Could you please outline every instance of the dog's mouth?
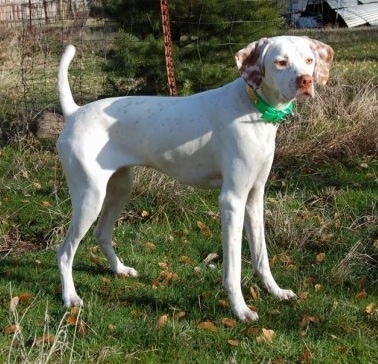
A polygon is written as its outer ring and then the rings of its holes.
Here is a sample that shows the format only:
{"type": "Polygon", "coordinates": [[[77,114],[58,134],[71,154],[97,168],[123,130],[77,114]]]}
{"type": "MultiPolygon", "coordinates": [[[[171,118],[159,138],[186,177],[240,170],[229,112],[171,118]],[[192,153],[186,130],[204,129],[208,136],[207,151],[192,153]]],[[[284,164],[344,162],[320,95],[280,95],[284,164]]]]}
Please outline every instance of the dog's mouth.
{"type": "Polygon", "coordinates": [[[312,89],[298,89],[296,93],[296,97],[304,96],[305,97],[309,97],[313,98],[314,96],[314,90],[312,89]]]}
{"type": "Polygon", "coordinates": [[[314,96],[314,90],[311,88],[305,88],[307,89],[302,88],[298,88],[294,93],[293,95],[289,96],[286,94],[281,94],[281,99],[285,102],[287,103],[297,98],[302,97],[309,97],[313,98],[314,96]]]}

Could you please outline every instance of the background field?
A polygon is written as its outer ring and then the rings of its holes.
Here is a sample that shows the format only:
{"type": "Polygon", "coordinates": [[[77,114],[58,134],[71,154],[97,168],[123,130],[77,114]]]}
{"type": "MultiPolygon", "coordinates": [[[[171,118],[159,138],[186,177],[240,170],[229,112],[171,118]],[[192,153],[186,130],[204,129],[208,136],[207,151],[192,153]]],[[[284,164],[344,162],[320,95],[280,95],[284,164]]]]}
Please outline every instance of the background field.
{"type": "MultiPolygon", "coordinates": [[[[221,283],[222,256],[217,191],[193,190],[150,170],[138,169],[134,196],[117,223],[114,239],[116,249],[125,262],[140,271],[140,277],[131,279],[111,274],[90,233],[81,245],[75,261],[74,274],[78,291],[86,303],[81,311],[63,309],[60,299],[60,288],[55,253],[69,222],[70,206],[66,185],[56,155],[53,143],[35,139],[25,131],[31,118],[21,120],[18,131],[0,151],[0,361],[10,363],[277,363],[375,363],[378,349],[378,266],[378,232],[377,209],[378,160],[377,155],[378,127],[376,29],[312,31],[308,35],[331,44],[337,52],[329,86],[317,89],[317,99],[297,102],[297,114],[279,130],[276,160],[267,186],[266,203],[266,230],[273,273],[280,285],[296,290],[299,300],[289,303],[279,302],[266,293],[252,272],[247,247],[243,249],[243,287],[248,304],[257,309],[261,319],[256,323],[234,322],[221,283]],[[203,261],[211,252],[218,256],[208,264],[203,261]]],[[[106,78],[101,71],[101,61],[93,43],[82,47],[73,69],[73,86],[85,85],[75,97],[81,102],[102,92],[106,78]]],[[[10,115],[10,110],[22,97],[18,92],[11,98],[14,82],[9,78],[8,93],[3,83],[2,92],[9,97],[3,104],[3,115],[10,115]]],[[[33,93],[35,103],[46,96],[55,108],[56,96],[52,80],[33,93]]],[[[43,72],[54,72],[58,57],[45,58],[43,72]]]]}

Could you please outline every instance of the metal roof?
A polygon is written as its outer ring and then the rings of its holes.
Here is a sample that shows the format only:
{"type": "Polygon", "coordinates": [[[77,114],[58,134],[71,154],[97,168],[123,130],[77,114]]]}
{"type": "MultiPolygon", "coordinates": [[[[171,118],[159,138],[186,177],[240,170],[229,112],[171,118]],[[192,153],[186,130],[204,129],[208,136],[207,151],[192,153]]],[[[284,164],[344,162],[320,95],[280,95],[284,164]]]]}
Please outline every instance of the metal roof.
{"type": "Polygon", "coordinates": [[[327,1],[326,1],[330,6],[333,9],[337,9],[349,7],[356,6],[363,4],[377,3],[378,1],[378,0],[329,0],[327,1]]]}
{"type": "Polygon", "coordinates": [[[330,6],[333,9],[337,9],[349,7],[358,5],[358,0],[328,0],[327,2],[330,6]]]}
{"type": "Polygon", "coordinates": [[[335,8],[335,10],[341,17],[349,28],[367,24],[370,25],[378,25],[378,2],[374,3],[360,4],[361,5],[350,6],[343,8],[335,8]]]}

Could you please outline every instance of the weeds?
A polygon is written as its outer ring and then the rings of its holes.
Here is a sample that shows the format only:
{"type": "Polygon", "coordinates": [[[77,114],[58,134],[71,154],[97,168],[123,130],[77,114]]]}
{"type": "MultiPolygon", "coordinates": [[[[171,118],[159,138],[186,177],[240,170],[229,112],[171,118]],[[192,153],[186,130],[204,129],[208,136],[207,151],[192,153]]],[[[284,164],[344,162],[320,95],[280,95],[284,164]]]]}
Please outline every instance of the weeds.
{"type": "Polygon", "coordinates": [[[77,335],[80,330],[82,322],[80,318],[81,310],[78,310],[76,315],[73,320],[72,311],[64,314],[58,324],[56,325],[49,312],[49,306],[47,301],[43,318],[37,326],[35,334],[32,337],[29,332],[26,337],[23,332],[28,330],[22,326],[28,326],[29,316],[33,316],[33,309],[39,300],[38,296],[32,298],[29,293],[24,293],[18,296],[11,296],[9,307],[9,324],[5,328],[5,333],[11,337],[6,364],[23,362],[25,364],[69,363],[75,362],[73,359],[76,355],[74,348],[77,335]]]}
{"type": "Polygon", "coordinates": [[[277,160],[282,161],[298,158],[310,161],[351,157],[358,155],[375,155],[378,151],[378,129],[377,125],[378,115],[378,104],[376,84],[372,81],[358,85],[346,84],[341,75],[335,75],[330,84],[318,89],[318,95],[313,99],[302,99],[298,105],[298,114],[291,123],[280,129],[278,137],[277,160]]]}

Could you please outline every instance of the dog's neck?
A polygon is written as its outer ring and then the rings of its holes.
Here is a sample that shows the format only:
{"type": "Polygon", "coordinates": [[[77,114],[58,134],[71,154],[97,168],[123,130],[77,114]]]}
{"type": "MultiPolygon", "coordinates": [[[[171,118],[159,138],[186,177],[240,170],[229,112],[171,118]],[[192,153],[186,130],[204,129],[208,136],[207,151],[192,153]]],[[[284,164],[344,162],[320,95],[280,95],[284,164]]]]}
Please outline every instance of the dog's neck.
{"type": "Polygon", "coordinates": [[[283,110],[287,108],[293,101],[294,100],[288,100],[282,97],[282,96],[278,91],[278,90],[273,89],[270,87],[264,82],[262,82],[260,86],[256,91],[263,100],[272,107],[278,110],[283,110]]]}
{"type": "Polygon", "coordinates": [[[263,94],[263,90],[259,89],[257,90],[246,84],[246,89],[250,100],[254,106],[261,114],[261,118],[266,122],[274,124],[278,124],[284,121],[288,116],[292,114],[294,105],[292,100],[287,103],[281,103],[281,107],[274,106],[268,101],[269,99],[263,94]],[[264,95],[265,97],[261,96],[264,95]]]}

